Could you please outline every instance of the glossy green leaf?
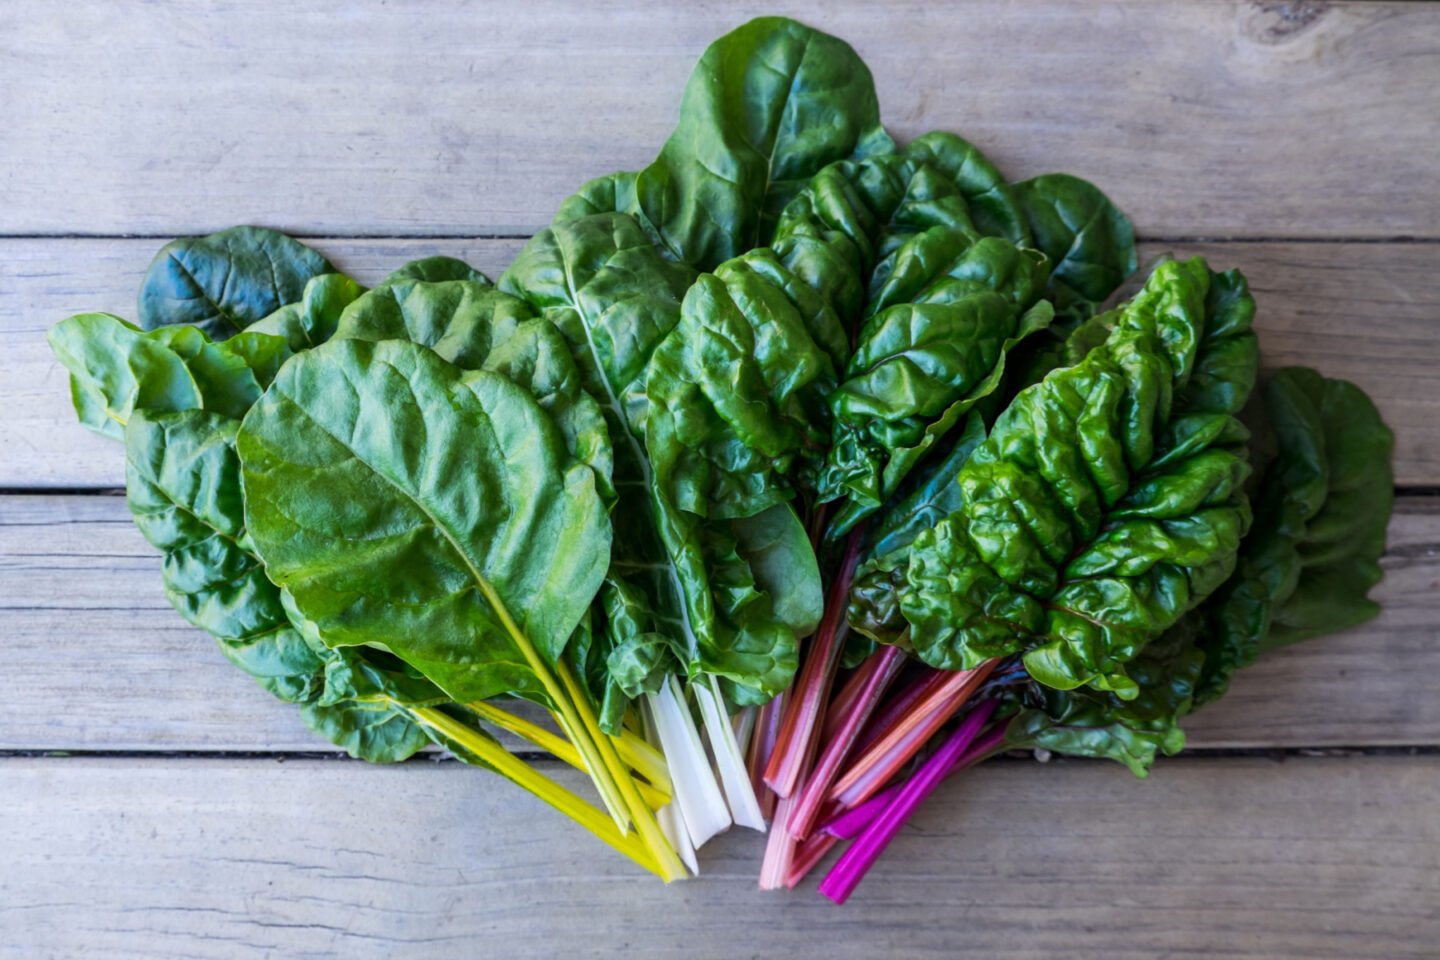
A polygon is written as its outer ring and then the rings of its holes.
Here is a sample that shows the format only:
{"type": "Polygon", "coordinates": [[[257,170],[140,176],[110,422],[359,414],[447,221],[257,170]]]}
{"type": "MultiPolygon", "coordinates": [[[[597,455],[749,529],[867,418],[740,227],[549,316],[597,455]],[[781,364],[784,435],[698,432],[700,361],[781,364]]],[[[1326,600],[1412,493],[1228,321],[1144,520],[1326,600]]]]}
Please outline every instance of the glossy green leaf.
{"type": "Polygon", "coordinates": [[[756,585],[755,573],[739,552],[735,534],[721,521],[706,521],[669,500],[656,482],[646,439],[650,409],[645,380],[657,348],[680,322],[682,298],[695,275],[689,267],[663,259],[632,219],[611,212],[555,225],[533,239],[500,280],[501,288],[527,300],[566,337],[587,391],[601,404],[615,447],[615,543],[610,578],[640,591],[655,623],[652,630],[669,638],[687,672],[714,672],[750,690],[749,701],[774,695],[790,681],[798,646],[794,630],[775,615],[772,598],[756,585]]]}
{"type": "Polygon", "coordinates": [[[463,368],[496,372],[527,389],[562,431],[570,455],[594,469],[598,487],[606,500],[613,500],[613,460],[609,434],[599,406],[586,392],[564,337],[547,321],[536,318],[531,306],[481,280],[420,281],[402,279],[384,284],[349,305],[340,319],[334,338],[374,341],[403,339],[431,348],[442,358],[463,368]]]}
{"type": "Polygon", "coordinates": [[[593,181],[561,207],[556,222],[612,209],[636,216],[667,256],[705,270],[770,241],[777,215],[814,174],[834,160],[890,150],[894,145],[879,123],[878,104],[869,70],[845,42],[782,17],[755,18],[711,44],[698,62],[684,91],[678,125],[654,162],[636,174],[616,174],[593,181]]]}
{"type": "Polygon", "coordinates": [[[176,240],[162,248],[153,261],[139,290],[139,323],[146,331],[169,325],[194,325],[216,340],[226,339],[284,306],[301,300],[306,283],[313,277],[335,271],[322,255],[292,238],[268,229],[243,225],[203,237],[176,240]]]}
{"type": "Polygon", "coordinates": [[[1144,778],[1158,755],[1172,756],[1183,749],[1186,738],[1178,723],[1191,709],[1203,656],[1195,645],[1200,620],[1190,615],[1146,647],[1127,667],[1139,693],[1128,701],[1110,693],[1081,690],[1057,690],[1036,685],[1028,691],[1023,707],[1006,728],[1006,744],[1013,747],[1040,748],[1067,755],[1116,760],[1126,765],[1135,776],[1144,778]]]}
{"type": "Polygon", "coordinates": [[[248,528],[271,579],[289,592],[329,646],[372,645],[390,650],[428,676],[460,703],[510,691],[540,694],[541,688],[525,657],[527,643],[554,663],[599,587],[609,555],[610,530],[591,470],[568,458],[559,431],[525,391],[492,372],[464,372],[419,345],[401,341],[336,340],[294,359],[246,418],[237,442],[243,470],[248,528]]]}
{"type": "Polygon", "coordinates": [[[846,498],[847,502],[831,528],[841,534],[892,496],[906,476],[964,416],[1003,384],[1007,357],[1022,342],[1048,325],[1053,313],[1047,301],[1037,301],[1045,276],[1044,258],[995,237],[949,244],[955,233],[933,229],[917,235],[898,249],[891,270],[878,292],[881,309],[867,320],[841,386],[829,397],[836,424],[833,445],[817,484],[820,499],[846,498]],[[945,242],[935,251],[925,249],[937,238],[945,242]]]}
{"type": "Polygon", "coordinates": [[[1138,267],[1133,228],[1129,220],[1093,183],[1065,174],[1048,174],[1016,184],[1013,192],[1023,211],[1035,244],[1049,258],[1052,268],[1047,294],[1061,314],[1085,316],[1095,305],[1107,299],[1138,267]]]}
{"type": "MultiPolygon", "coordinates": [[[[1199,261],[1161,264],[1140,295],[1126,305],[1105,344],[1075,366],[1055,371],[1017,397],[957,474],[963,505],[912,543],[898,600],[916,653],[934,666],[955,669],[1023,650],[1029,674],[1049,686],[1065,689],[1087,684],[1128,699],[1138,692],[1124,665],[1227,578],[1249,517],[1243,486],[1248,468],[1232,442],[1244,429],[1203,434],[1209,441],[1168,448],[1166,431],[1177,396],[1184,397],[1204,338],[1210,273],[1199,261]]],[[[868,617],[852,615],[852,624],[864,628],[868,617]]]]}

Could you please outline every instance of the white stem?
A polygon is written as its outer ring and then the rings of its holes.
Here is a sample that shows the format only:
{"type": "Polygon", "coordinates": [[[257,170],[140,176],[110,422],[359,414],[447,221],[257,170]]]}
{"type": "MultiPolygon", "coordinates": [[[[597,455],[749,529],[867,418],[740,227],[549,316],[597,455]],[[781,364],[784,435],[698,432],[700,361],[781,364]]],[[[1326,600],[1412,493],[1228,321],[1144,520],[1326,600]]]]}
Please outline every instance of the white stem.
{"type": "Polygon", "coordinates": [[[743,754],[740,749],[734,729],[724,711],[724,701],[718,685],[718,678],[710,676],[691,685],[700,706],[712,750],[734,821],[738,825],[764,832],[766,825],[751,783],[743,754]]]}
{"type": "Polygon", "coordinates": [[[693,846],[697,848],[730,826],[732,820],[688,708],[683,701],[675,677],[666,677],[659,692],[647,696],[670,772],[674,796],[693,846]]]}
{"type": "Polygon", "coordinates": [[[742,755],[744,754],[752,738],[759,708],[751,706],[743,708],[732,717],[732,724],[735,738],[740,747],[742,755]]]}
{"type": "MultiPolygon", "coordinates": [[[[673,800],[656,811],[656,816],[662,832],[692,875],[699,875],[699,869],[696,853],[680,815],[677,802],[673,800]]],[[[663,749],[651,711],[646,704],[637,702],[635,713],[640,716],[644,739],[663,753],[663,749]]]]}

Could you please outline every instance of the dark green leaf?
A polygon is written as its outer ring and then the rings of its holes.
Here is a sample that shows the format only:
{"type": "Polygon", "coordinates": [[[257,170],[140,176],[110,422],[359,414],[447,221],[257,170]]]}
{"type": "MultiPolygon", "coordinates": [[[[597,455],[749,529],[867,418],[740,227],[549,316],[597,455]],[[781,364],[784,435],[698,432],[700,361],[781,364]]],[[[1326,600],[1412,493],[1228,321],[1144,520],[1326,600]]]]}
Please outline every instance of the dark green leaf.
{"type": "Polygon", "coordinates": [[[285,305],[301,300],[306,283],[313,277],[335,271],[321,254],[276,231],[243,225],[203,237],[176,240],[162,248],[150,266],[139,293],[139,318],[142,328],[149,330],[171,325],[194,325],[217,340],[227,339],[285,305]]]}
{"type": "Polygon", "coordinates": [[[1136,270],[1137,260],[1133,228],[1128,220],[1093,183],[1065,174],[1047,174],[1015,185],[1014,191],[1037,246],[1049,259],[1052,266],[1048,294],[1061,314],[1083,316],[1108,297],[1136,270]]]}

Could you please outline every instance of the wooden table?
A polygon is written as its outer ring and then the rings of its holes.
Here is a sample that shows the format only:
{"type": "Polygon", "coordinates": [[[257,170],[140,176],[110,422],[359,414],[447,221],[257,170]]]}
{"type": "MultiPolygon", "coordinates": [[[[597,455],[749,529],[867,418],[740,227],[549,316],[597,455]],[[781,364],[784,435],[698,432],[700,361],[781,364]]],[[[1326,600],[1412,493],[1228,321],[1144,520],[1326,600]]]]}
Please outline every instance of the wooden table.
{"type": "Polygon", "coordinates": [[[702,4],[545,0],[510,5],[449,2],[71,3],[10,0],[0,7],[0,628],[5,663],[0,766],[0,957],[456,956],[659,956],[1404,957],[1440,957],[1440,195],[1440,2],[1131,2],[702,4]],[[1146,252],[1197,252],[1250,274],[1267,361],[1311,364],[1364,385],[1396,430],[1398,499],[1377,622],[1270,657],[1240,679],[1224,705],[1195,718],[1190,749],[1139,783],[1113,764],[1000,760],[947,787],[903,835],[847,908],[837,909],[811,892],[758,894],[759,837],[733,833],[706,850],[700,879],[664,889],[507,784],[446,761],[379,768],[337,759],[167,608],[154,555],[128,521],[119,448],[77,427],[43,331],[69,313],[96,308],[133,316],[136,281],[163,240],[251,221],[301,234],[365,282],[419,253],[451,252],[497,273],[568,191],[589,176],[646,162],[670,127],[686,72],[708,41],[755,12],[788,12],[851,40],[874,69],[887,124],[902,138],[940,127],[971,137],[1015,180],[1058,167],[1095,180],[1134,218],[1146,252]]]}

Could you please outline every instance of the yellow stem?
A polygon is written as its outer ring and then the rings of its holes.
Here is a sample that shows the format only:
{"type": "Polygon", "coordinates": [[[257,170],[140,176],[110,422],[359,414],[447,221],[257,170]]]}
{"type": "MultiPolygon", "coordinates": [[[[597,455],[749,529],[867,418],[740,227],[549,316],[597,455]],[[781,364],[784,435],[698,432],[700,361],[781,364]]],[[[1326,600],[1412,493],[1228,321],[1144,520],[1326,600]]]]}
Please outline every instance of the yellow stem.
{"type": "Polygon", "coordinates": [[[630,822],[625,801],[610,766],[606,763],[590,731],[594,725],[587,727],[577,712],[575,704],[558,683],[536,647],[511,616],[502,599],[487,580],[477,575],[476,581],[509,635],[545,688],[556,708],[555,719],[583,757],[585,766],[603,801],[621,831],[629,830],[630,822]]]}
{"type": "Polygon", "coordinates": [[[654,857],[662,877],[666,882],[687,877],[685,867],[661,830],[653,812],[642,800],[634,780],[623,766],[610,738],[601,733],[587,693],[580,685],[564,658],[557,661],[556,670],[560,680],[567,688],[588,730],[592,732],[603,759],[612,772],[623,797],[628,805],[641,838],[654,857]]]}
{"type": "MultiPolygon", "coordinates": [[[[486,722],[509,732],[550,753],[558,759],[583,772],[587,772],[581,755],[571,743],[541,726],[484,701],[475,701],[466,705],[486,722]]],[[[636,784],[650,809],[658,809],[670,801],[669,793],[648,783],[641,782],[636,784]]],[[[620,753],[624,760],[624,751],[620,753]]]]}
{"type": "Polygon", "coordinates": [[[664,755],[630,729],[622,729],[621,735],[610,738],[622,760],[633,770],[645,777],[653,785],[668,796],[673,794],[673,789],[664,755]]]}
{"type": "Polygon", "coordinates": [[[435,730],[444,737],[458,743],[495,771],[571,818],[614,849],[644,868],[666,879],[649,850],[636,838],[619,831],[603,812],[567,789],[532,768],[496,742],[475,732],[437,709],[412,707],[407,710],[416,721],[435,730]]]}

